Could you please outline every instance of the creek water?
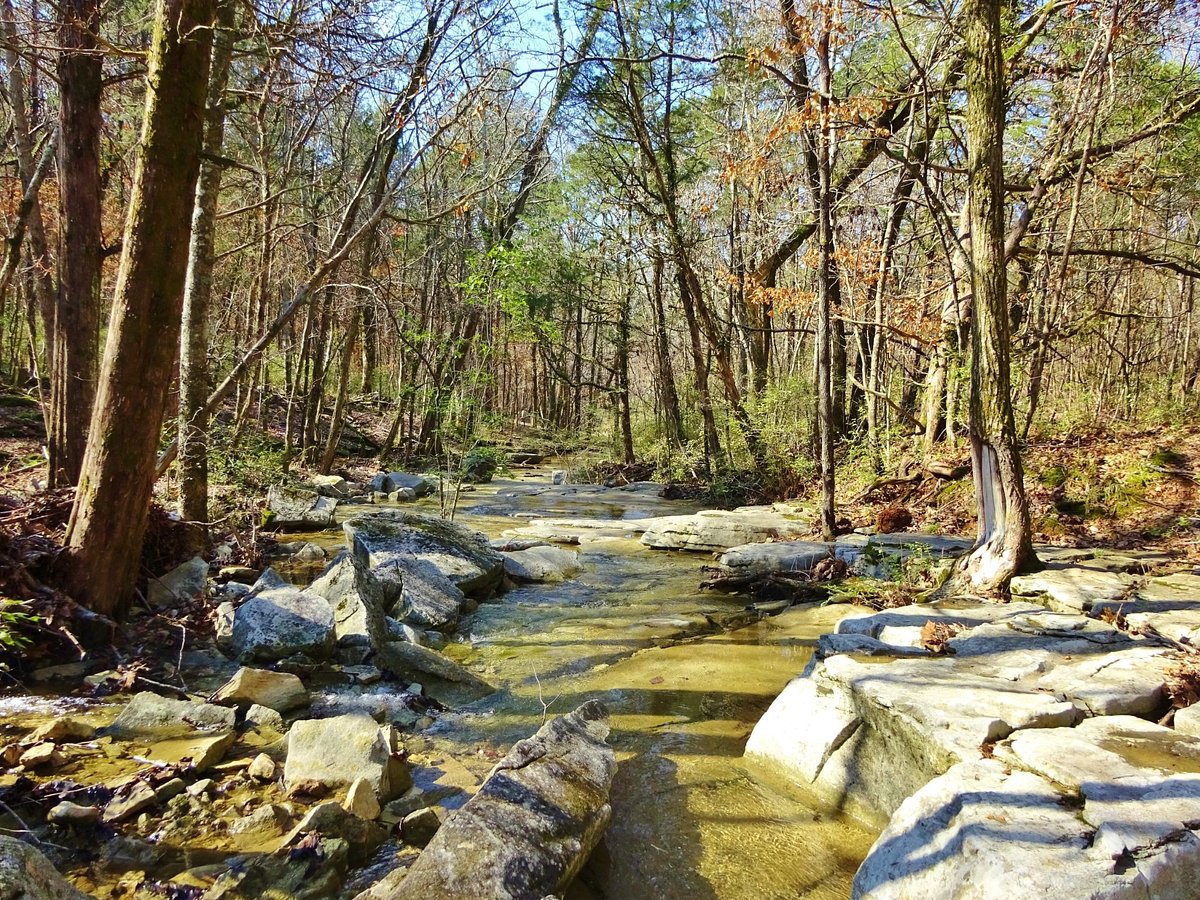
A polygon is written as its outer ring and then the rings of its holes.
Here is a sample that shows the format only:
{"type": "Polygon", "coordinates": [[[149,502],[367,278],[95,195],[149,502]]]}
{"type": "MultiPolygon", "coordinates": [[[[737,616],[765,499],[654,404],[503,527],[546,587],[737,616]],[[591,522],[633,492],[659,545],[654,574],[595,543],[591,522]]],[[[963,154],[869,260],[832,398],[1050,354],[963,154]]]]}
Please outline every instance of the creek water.
{"type": "MultiPolygon", "coordinates": [[[[492,696],[439,716],[432,726],[406,735],[415,782],[448,806],[460,805],[514,741],[532,734],[544,721],[596,696],[611,710],[611,743],[620,762],[611,797],[612,823],[568,894],[567,900],[636,900],[640,898],[848,898],[851,880],[877,833],[790,784],[741,760],[745,741],[754,724],[788,680],[803,669],[819,635],[833,628],[846,607],[798,607],[764,620],[747,613],[738,599],[699,591],[706,555],[647,550],[637,542],[633,522],[639,518],[696,511],[691,503],[662,500],[648,491],[551,486],[548,470],[498,480],[459,497],[454,521],[496,538],[536,516],[602,520],[615,527],[577,546],[584,571],[564,583],[521,586],[481,605],[465,619],[443,651],[500,688],[492,696]]],[[[22,732],[76,702],[11,698],[0,702],[0,729],[22,732]]],[[[170,868],[217,862],[222,853],[271,848],[210,840],[200,828],[170,868]]],[[[392,843],[366,868],[347,881],[344,898],[375,882],[403,856],[392,843]]],[[[70,872],[77,884],[99,896],[126,896],[93,867],[70,872]]],[[[344,546],[340,531],[287,537],[314,541],[332,552],[344,546]]],[[[437,514],[439,501],[430,498],[404,507],[437,514]]],[[[94,767],[129,765],[110,751],[94,767]]],[[[340,519],[380,509],[369,506],[340,509],[340,519]]],[[[315,572],[298,567],[284,573],[301,583],[315,572]]],[[[245,795],[243,808],[280,799],[245,795]]],[[[102,723],[107,711],[96,705],[89,713],[102,723]]],[[[257,748],[234,746],[232,754],[257,752],[257,748]]]]}

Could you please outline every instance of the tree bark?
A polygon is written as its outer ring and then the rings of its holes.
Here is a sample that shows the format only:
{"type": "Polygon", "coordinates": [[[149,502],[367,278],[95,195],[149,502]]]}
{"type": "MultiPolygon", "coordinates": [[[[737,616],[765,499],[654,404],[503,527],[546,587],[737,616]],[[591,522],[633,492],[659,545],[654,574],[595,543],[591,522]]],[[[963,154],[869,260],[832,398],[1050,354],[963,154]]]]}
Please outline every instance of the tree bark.
{"type": "Polygon", "coordinates": [[[978,519],[978,536],[975,548],[966,559],[964,570],[971,587],[985,591],[1004,589],[1013,575],[1038,565],[1032,547],[1030,521],[1011,399],[1009,319],[1007,301],[1002,153],[1005,110],[1004,66],[1001,44],[999,5],[992,0],[965,0],[967,60],[967,126],[972,293],[975,307],[971,325],[972,361],[970,403],[970,435],[978,519]]]}
{"type": "Polygon", "coordinates": [[[817,314],[817,381],[819,455],[822,492],[820,510],[822,537],[827,541],[834,540],[836,533],[834,445],[837,436],[832,373],[833,339],[831,323],[831,307],[837,289],[834,262],[831,177],[831,146],[832,132],[829,90],[831,86],[829,55],[830,24],[827,20],[817,48],[820,67],[819,128],[816,144],[818,187],[816,200],[818,233],[817,314]]]}
{"type": "Polygon", "coordinates": [[[78,482],[96,387],[102,255],[100,162],[102,58],[98,51],[100,0],[62,0],[59,27],[60,55],[57,64],[60,96],[59,179],[61,210],[60,241],[58,257],[59,286],[48,340],[52,341],[48,446],[50,487],[78,482]]]}
{"type": "Polygon", "coordinates": [[[177,430],[178,440],[179,512],[184,521],[205,522],[208,518],[208,417],[204,409],[209,390],[208,352],[208,315],[212,290],[215,255],[214,241],[217,203],[222,177],[222,166],[213,160],[223,151],[225,120],[225,92],[235,39],[233,33],[236,17],[234,0],[217,0],[216,21],[205,118],[204,151],[206,159],[202,166],[197,185],[184,293],[180,369],[180,397],[177,430]]]}
{"type": "Polygon", "coordinates": [[[148,69],[144,120],[98,393],[80,479],[66,534],[66,586],[74,597],[95,611],[108,615],[124,610],[135,584],[155,477],[155,454],[178,344],[190,225],[203,136],[204,110],[212,40],[213,0],[159,0],[156,7],[148,69]]]}

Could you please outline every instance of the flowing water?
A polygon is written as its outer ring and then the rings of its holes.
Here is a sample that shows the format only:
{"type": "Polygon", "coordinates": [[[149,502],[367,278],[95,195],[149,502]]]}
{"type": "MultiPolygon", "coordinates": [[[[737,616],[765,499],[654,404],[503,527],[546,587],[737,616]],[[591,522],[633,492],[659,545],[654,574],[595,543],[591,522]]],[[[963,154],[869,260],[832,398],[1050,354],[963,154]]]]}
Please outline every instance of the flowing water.
{"type": "MultiPolygon", "coordinates": [[[[437,793],[449,807],[460,804],[513,742],[534,732],[544,721],[596,696],[608,703],[619,766],[611,798],[614,816],[602,842],[567,895],[568,900],[660,898],[843,898],[876,833],[820,803],[794,784],[779,783],[741,759],[747,735],[771,701],[806,663],[819,635],[831,629],[845,608],[800,607],[760,621],[736,599],[698,591],[706,555],[651,551],[637,543],[633,521],[648,516],[692,512],[697,507],[636,491],[551,487],[547,470],[493,483],[458,498],[455,521],[496,538],[534,516],[601,519],[617,527],[578,547],[585,570],[564,584],[522,586],[482,605],[465,619],[444,651],[501,688],[497,693],[458,711],[442,714],[432,726],[407,737],[417,784],[437,793]]],[[[7,716],[0,697],[0,727],[21,732],[62,710],[52,703],[17,698],[7,716]]],[[[347,884],[345,897],[378,879],[396,860],[394,844],[347,884]]],[[[210,846],[200,833],[182,861],[194,866],[237,848],[210,846]]],[[[343,545],[339,532],[288,537],[315,541],[332,551],[343,545]]],[[[105,896],[117,896],[90,872],[76,882],[105,896]]],[[[437,513],[439,503],[428,499],[405,508],[437,513]]],[[[296,568],[289,576],[302,581],[314,573],[296,568]]],[[[350,507],[343,517],[379,509],[350,507]]]]}

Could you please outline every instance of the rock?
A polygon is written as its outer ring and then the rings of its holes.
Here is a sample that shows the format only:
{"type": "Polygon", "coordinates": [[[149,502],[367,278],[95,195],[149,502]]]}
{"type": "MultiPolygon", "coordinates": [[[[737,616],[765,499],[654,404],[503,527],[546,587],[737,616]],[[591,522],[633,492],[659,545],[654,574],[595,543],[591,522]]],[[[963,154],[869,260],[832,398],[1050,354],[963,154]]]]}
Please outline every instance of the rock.
{"type": "Polygon", "coordinates": [[[173,778],[156,788],[155,793],[157,798],[160,802],[164,803],[183,793],[186,789],[186,783],[180,778],[173,778]]]}
{"type": "Polygon", "coordinates": [[[51,809],[47,815],[47,822],[58,825],[79,826],[94,825],[100,821],[101,811],[98,806],[77,804],[64,800],[51,809]]]}
{"type": "Polygon", "coordinates": [[[317,544],[310,542],[304,542],[299,549],[292,554],[291,559],[302,562],[318,562],[323,561],[326,557],[325,551],[317,544]]]}
{"type": "Polygon", "coordinates": [[[362,862],[369,858],[384,840],[387,832],[375,823],[349,813],[337,801],[325,801],[313,807],[283,840],[283,847],[290,847],[303,835],[316,832],[322,835],[342,838],[349,843],[353,860],[362,862]]]}
{"type": "Polygon", "coordinates": [[[285,783],[290,791],[302,783],[315,783],[331,789],[347,788],[361,777],[375,790],[377,800],[385,802],[404,792],[412,784],[407,765],[399,755],[396,731],[389,725],[381,728],[370,716],[363,714],[350,714],[323,720],[305,720],[294,723],[288,735],[288,748],[284,774],[285,783]]]}
{"type": "Polygon", "coordinates": [[[557,485],[565,485],[567,482],[567,472],[564,470],[554,470],[551,475],[552,484],[557,485]]]}
{"type": "Polygon", "coordinates": [[[1121,600],[1129,594],[1136,583],[1136,579],[1128,575],[1092,569],[1069,567],[1071,568],[1048,569],[1034,574],[1017,576],[1012,579],[1010,587],[1014,597],[1030,598],[1056,611],[1068,613],[1088,613],[1097,604],[1110,604],[1121,600]]]}
{"type": "Polygon", "coordinates": [[[600,837],[612,814],[607,799],[616,767],[614,753],[604,742],[609,732],[608,715],[603,704],[593,699],[566,716],[550,721],[531,738],[518,742],[494,769],[476,795],[444,823],[392,894],[393,898],[437,898],[524,897],[539,898],[557,894],[574,878],[600,837]]]}
{"type": "Polygon", "coordinates": [[[172,700],[144,691],[134,696],[105,732],[115,738],[150,743],[148,755],[157,761],[170,764],[186,762],[197,772],[204,771],[220,761],[235,739],[235,710],[211,704],[172,700]]]}
{"type": "Polygon", "coordinates": [[[208,562],[198,556],[174,568],[171,572],[156,578],[150,578],[147,591],[147,599],[152,608],[161,609],[190,601],[204,594],[207,588],[208,562]]]}
{"type": "Polygon", "coordinates": [[[227,601],[219,604],[217,608],[214,624],[214,640],[217,647],[224,651],[231,651],[233,643],[233,630],[235,614],[235,608],[233,603],[227,601]]]}
{"type": "Polygon", "coordinates": [[[295,851],[285,848],[271,855],[257,854],[228,858],[222,872],[203,895],[204,900],[258,900],[262,898],[285,898],[289,900],[320,900],[338,895],[351,858],[351,846],[342,838],[320,837],[309,846],[295,851]]]}
{"type": "Polygon", "coordinates": [[[1046,780],[1028,772],[1012,771],[996,760],[977,760],[957,765],[904,802],[877,841],[855,876],[852,896],[861,900],[908,900],[915,897],[969,897],[981,900],[1006,900],[1017,894],[1024,897],[1109,898],[1147,896],[1144,883],[1135,888],[1143,864],[1135,859],[1123,874],[1114,873],[1112,860],[1087,851],[1091,839],[1064,795],[1046,780]]]}
{"type": "Polygon", "coordinates": [[[720,556],[718,562],[722,569],[730,575],[754,578],[778,572],[806,572],[823,559],[830,557],[831,548],[829,544],[807,541],[781,541],[779,542],[753,543],[732,547],[720,556]]]}
{"type": "Polygon", "coordinates": [[[244,718],[244,727],[256,731],[271,730],[281,734],[287,732],[287,727],[281,715],[273,709],[254,704],[248,708],[244,718]]]}
{"type": "Polygon", "coordinates": [[[343,806],[350,814],[366,820],[374,820],[380,817],[381,807],[374,788],[367,779],[359,777],[352,783],[347,793],[343,806]]]}
{"type": "Polygon", "coordinates": [[[969,659],[949,658],[906,659],[867,663],[839,654],[814,664],[809,673],[793,680],[756,725],[746,748],[758,761],[809,781],[819,795],[835,799],[854,814],[871,822],[886,819],[904,799],[960,761],[978,758],[981,745],[1002,739],[1018,729],[1073,725],[1082,715],[1075,705],[1033,688],[977,671],[969,659]]]}
{"type": "Polygon", "coordinates": [[[234,820],[229,825],[229,832],[233,834],[242,834],[260,832],[271,834],[278,834],[290,819],[286,809],[276,804],[266,804],[259,807],[249,814],[234,820]]]}
{"type": "Polygon", "coordinates": [[[84,662],[73,662],[59,665],[40,667],[30,673],[30,681],[41,682],[63,679],[77,679],[87,675],[89,668],[88,664],[84,662]]]}
{"type": "Polygon", "coordinates": [[[25,750],[18,759],[18,763],[28,769],[34,770],[42,768],[57,768],[65,762],[65,758],[53,742],[43,742],[34,745],[25,750]]]}
{"type": "Polygon", "coordinates": [[[494,688],[453,660],[437,652],[416,644],[401,642],[389,642],[376,648],[376,662],[381,668],[402,676],[415,674],[432,675],[443,680],[467,686],[482,696],[492,693],[494,688]]]}
{"type": "Polygon", "coordinates": [[[387,498],[389,502],[407,502],[417,499],[416,492],[409,488],[402,488],[397,490],[392,491],[387,494],[387,498]]]}
{"type": "Polygon", "coordinates": [[[449,580],[468,596],[486,596],[498,585],[503,574],[503,559],[489,544],[484,536],[443,520],[399,511],[390,511],[352,518],[343,524],[351,551],[372,569],[395,565],[406,572],[423,569],[413,563],[423,563],[449,580]]]}
{"type": "Polygon", "coordinates": [[[216,787],[216,782],[210,778],[203,778],[186,787],[186,792],[189,796],[196,797],[202,797],[213,793],[216,787]]]}
{"type": "Polygon", "coordinates": [[[244,709],[257,705],[269,708],[281,713],[308,705],[310,701],[309,693],[296,675],[253,668],[243,667],[210,698],[213,703],[228,703],[244,709]]]}
{"type": "Polygon", "coordinates": [[[143,781],[133,781],[121,788],[105,806],[102,817],[105,823],[116,823],[133,817],[145,810],[149,809],[159,802],[154,788],[143,781]]]}
{"type": "Polygon", "coordinates": [[[218,573],[218,580],[237,583],[247,585],[251,585],[259,578],[261,574],[260,570],[244,566],[223,566],[218,573]]]}
{"type": "Polygon", "coordinates": [[[314,491],[280,485],[269,487],[264,515],[264,526],[281,530],[317,530],[335,527],[335,514],[338,500],[320,495],[314,491]]]}
{"type": "Polygon", "coordinates": [[[642,544],[657,549],[676,549],[711,552],[724,551],[737,546],[759,542],[799,539],[811,531],[808,523],[787,518],[765,507],[746,507],[731,511],[710,510],[690,515],[660,517],[647,527],[640,540],[642,544]]]}
{"type": "Polygon", "coordinates": [[[1037,682],[1038,687],[1085,707],[1093,716],[1123,715],[1148,716],[1156,712],[1164,703],[1168,672],[1176,663],[1162,649],[1132,647],[1096,657],[1088,657],[1057,665],[1037,682]]]}
{"type": "Polygon", "coordinates": [[[439,807],[424,807],[405,816],[401,822],[400,829],[401,838],[407,843],[414,846],[425,847],[433,838],[442,825],[447,814],[439,807]]]}
{"type": "Polygon", "coordinates": [[[1200,705],[1194,705],[1175,711],[1174,726],[1176,731],[1189,736],[1200,738],[1200,705]]]}
{"type": "Polygon", "coordinates": [[[240,661],[276,661],[300,652],[318,658],[327,657],[333,650],[335,638],[333,609],[323,597],[294,587],[283,581],[269,568],[255,585],[250,598],[234,612],[230,647],[240,661]]]}
{"type": "Polygon", "coordinates": [[[312,478],[310,483],[317,494],[340,500],[348,499],[357,490],[356,486],[340,476],[334,475],[317,475],[312,478]]]}
{"type": "Polygon", "coordinates": [[[376,475],[370,483],[369,487],[372,492],[386,494],[403,489],[410,489],[416,497],[422,497],[430,495],[437,489],[436,483],[419,475],[397,471],[385,474],[376,475]]]}
{"type": "Polygon", "coordinates": [[[54,867],[37,849],[12,837],[0,836],[0,894],[12,900],[87,900],[87,895],[76,889],[57,872],[54,867]]]}
{"type": "Polygon", "coordinates": [[[108,734],[119,739],[149,739],[160,740],[193,736],[199,732],[218,734],[232,733],[235,726],[234,710],[212,704],[169,699],[150,692],[142,692],[135,695],[106,730],[108,734]]]}
{"type": "Polygon", "coordinates": [[[274,780],[276,776],[277,768],[276,764],[272,758],[264,753],[259,753],[251,762],[247,772],[251,777],[263,782],[270,782],[274,780]]]}
{"type": "Polygon", "coordinates": [[[516,581],[535,583],[554,583],[564,581],[582,572],[583,568],[577,552],[551,546],[537,546],[503,553],[503,563],[505,572],[516,581]]]}

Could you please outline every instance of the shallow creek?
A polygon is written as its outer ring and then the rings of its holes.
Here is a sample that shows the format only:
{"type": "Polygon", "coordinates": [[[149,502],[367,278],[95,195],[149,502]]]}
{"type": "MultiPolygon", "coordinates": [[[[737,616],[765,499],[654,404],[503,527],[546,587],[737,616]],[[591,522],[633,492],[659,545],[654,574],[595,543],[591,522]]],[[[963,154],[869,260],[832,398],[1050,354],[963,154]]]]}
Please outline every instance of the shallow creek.
{"type": "MultiPolygon", "coordinates": [[[[534,732],[546,717],[566,713],[588,698],[599,697],[609,705],[619,768],[612,794],[613,820],[603,840],[568,895],[568,900],[655,898],[843,898],[876,833],[743,762],[741,754],[750,729],[788,680],[804,667],[817,637],[835,624],[845,608],[797,608],[757,622],[736,599],[697,591],[707,556],[646,550],[633,534],[584,542],[578,547],[585,570],[563,584],[522,586],[478,607],[443,650],[501,689],[495,694],[456,712],[443,713],[429,729],[407,736],[416,783],[457,806],[513,742],[534,732]]],[[[584,487],[548,491],[549,472],[540,471],[484,486],[459,498],[455,521],[497,538],[531,516],[624,520],[694,511],[696,507],[637,492],[584,487]]],[[[347,898],[380,878],[396,859],[394,844],[346,885],[347,898]]],[[[287,537],[315,541],[332,552],[343,545],[339,532],[287,537]]],[[[436,499],[404,506],[437,514],[436,499]]],[[[287,576],[302,582],[315,573],[293,569],[287,576]]],[[[380,507],[348,507],[342,518],[380,507]]],[[[192,863],[212,860],[201,850],[192,863]]]]}

